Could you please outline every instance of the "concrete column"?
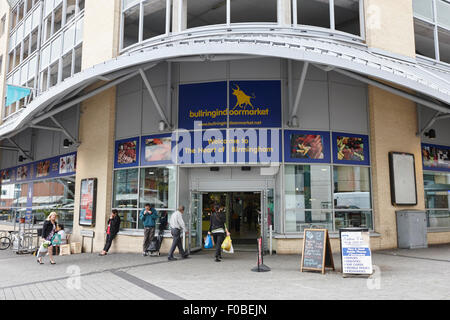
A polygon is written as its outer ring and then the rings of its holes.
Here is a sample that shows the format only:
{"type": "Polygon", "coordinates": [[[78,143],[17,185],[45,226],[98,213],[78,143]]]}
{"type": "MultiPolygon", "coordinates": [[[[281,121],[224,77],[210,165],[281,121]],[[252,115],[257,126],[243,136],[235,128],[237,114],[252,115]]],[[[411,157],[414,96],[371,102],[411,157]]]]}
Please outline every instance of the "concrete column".
{"type": "MultiPolygon", "coordinates": [[[[416,103],[387,92],[370,85],[368,89],[369,101],[369,113],[371,144],[372,186],[374,221],[374,228],[376,232],[380,233],[382,237],[372,238],[372,249],[397,248],[396,215],[395,210],[406,209],[424,209],[424,191],[420,137],[416,137],[417,126],[416,103]],[[414,154],[415,162],[417,197],[418,204],[414,206],[393,206],[391,202],[389,168],[389,162],[388,155],[390,151],[406,152],[414,154]]],[[[369,47],[384,50],[399,55],[414,57],[415,53],[412,0],[365,0],[366,39],[369,47]]]]}
{"type": "Polygon", "coordinates": [[[186,29],[187,27],[187,0],[173,0],[172,10],[172,31],[175,32],[180,32],[186,29]]]}
{"type": "MultiPolygon", "coordinates": [[[[80,116],[79,137],[81,144],[78,148],[74,216],[74,226],[71,241],[81,241],[80,230],[85,229],[95,230],[94,249],[97,253],[104,246],[106,223],[111,210],[112,193],[115,124],[116,87],[114,87],[82,102],[80,116]],[[86,178],[97,178],[97,191],[96,222],[94,228],[79,226],[79,212],[81,180],[86,178]]],[[[110,60],[118,55],[120,20],[120,0],[99,0],[95,1],[86,1],[84,24],[82,68],[86,69],[96,64],[110,60]]],[[[89,251],[91,246],[90,239],[85,239],[83,251],[89,251]]]]}

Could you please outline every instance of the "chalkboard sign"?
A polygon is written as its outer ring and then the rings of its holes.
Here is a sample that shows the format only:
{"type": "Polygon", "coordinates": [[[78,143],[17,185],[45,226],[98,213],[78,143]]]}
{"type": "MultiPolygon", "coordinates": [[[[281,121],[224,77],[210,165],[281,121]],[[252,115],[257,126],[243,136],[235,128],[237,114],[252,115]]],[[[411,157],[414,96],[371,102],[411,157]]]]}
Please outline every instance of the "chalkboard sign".
{"type": "Polygon", "coordinates": [[[301,264],[301,271],[305,270],[314,271],[321,271],[323,275],[325,272],[325,267],[328,267],[334,269],[334,265],[328,233],[327,229],[305,229],[304,231],[303,246],[301,264]]]}

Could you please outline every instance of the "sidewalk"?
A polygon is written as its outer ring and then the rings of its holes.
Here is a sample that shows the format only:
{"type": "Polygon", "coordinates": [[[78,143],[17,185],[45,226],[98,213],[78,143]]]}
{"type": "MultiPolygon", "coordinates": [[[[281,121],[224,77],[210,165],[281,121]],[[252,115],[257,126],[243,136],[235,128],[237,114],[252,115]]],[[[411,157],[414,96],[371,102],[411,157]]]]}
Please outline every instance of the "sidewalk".
{"type": "Polygon", "coordinates": [[[339,255],[334,255],[336,271],[328,270],[325,275],[313,272],[300,272],[300,255],[281,255],[265,256],[264,261],[272,270],[265,273],[258,273],[249,271],[256,265],[256,253],[240,252],[230,255],[224,254],[224,260],[219,263],[213,261],[213,251],[203,251],[192,254],[190,259],[169,262],[166,256],[156,257],[145,257],[135,254],[112,254],[105,257],[100,257],[94,254],[82,254],[60,257],[56,257],[57,265],[50,265],[47,257],[44,265],[37,264],[35,257],[28,255],[17,255],[10,250],[0,252],[0,299],[148,299],[220,299],[241,300],[254,299],[258,300],[271,299],[279,300],[306,299],[450,299],[450,245],[439,245],[425,249],[407,250],[390,250],[373,252],[373,261],[375,273],[370,279],[358,277],[344,278],[340,272],[341,264],[339,255]],[[220,288],[221,295],[217,296],[217,288],[220,288]]]}

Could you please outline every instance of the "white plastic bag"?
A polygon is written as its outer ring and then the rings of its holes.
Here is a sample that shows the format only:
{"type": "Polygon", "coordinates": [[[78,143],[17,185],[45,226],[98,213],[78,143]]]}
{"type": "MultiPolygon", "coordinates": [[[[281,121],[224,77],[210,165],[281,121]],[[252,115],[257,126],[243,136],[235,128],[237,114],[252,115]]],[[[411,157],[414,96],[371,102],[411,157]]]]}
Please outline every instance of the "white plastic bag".
{"type": "Polygon", "coordinates": [[[229,253],[230,254],[234,253],[234,250],[232,245],[231,243],[229,250],[226,250],[224,247],[223,251],[226,253],[229,253]]]}

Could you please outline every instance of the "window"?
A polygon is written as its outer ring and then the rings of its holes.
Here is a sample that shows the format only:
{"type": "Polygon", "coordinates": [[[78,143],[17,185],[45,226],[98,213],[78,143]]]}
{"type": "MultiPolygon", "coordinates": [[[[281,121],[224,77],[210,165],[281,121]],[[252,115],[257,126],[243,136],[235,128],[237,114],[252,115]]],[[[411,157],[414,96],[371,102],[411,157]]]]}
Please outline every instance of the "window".
{"type": "Polygon", "coordinates": [[[370,183],[370,171],[369,167],[345,166],[315,165],[285,165],[285,205],[286,211],[285,232],[302,232],[306,228],[313,227],[325,228],[331,231],[336,231],[344,227],[362,227],[373,229],[372,218],[370,183]]]}
{"type": "Polygon", "coordinates": [[[0,23],[0,36],[4,34],[6,27],[6,15],[5,15],[1,18],[0,23]]]}
{"type": "Polygon", "coordinates": [[[326,165],[285,165],[285,195],[286,217],[285,232],[301,232],[312,225],[318,226],[332,230],[333,228],[331,190],[331,183],[330,166],[326,165]]]}
{"type": "Polygon", "coordinates": [[[357,35],[360,35],[360,15],[359,0],[334,0],[334,9],[335,29],[339,31],[345,32],[357,35]]]}
{"type": "Polygon", "coordinates": [[[329,0],[297,0],[297,24],[314,26],[326,28],[330,28],[330,11],[329,7],[330,5],[329,0]]]}
{"type": "Polygon", "coordinates": [[[226,1],[220,0],[208,0],[198,1],[188,0],[187,5],[187,28],[199,27],[200,26],[219,24],[226,24],[227,20],[227,6],[226,1]]]}
{"type": "Polygon", "coordinates": [[[436,172],[424,171],[425,206],[427,215],[427,223],[428,227],[435,228],[443,227],[448,229],[450,226],[450,173],[446,172],[436,172]]]}
{"type": "Polygon", "coordinates": [[[123,15],[123,26],[124,30],[123,37],[123,47],[127,47],[137,43],[139,40],[139,5],[138,5],[126,11],[123,15]]]}
{"type": "Polygon", "coordinates": [[[334,180],[333,197],[335,213],[335,226],[336,230],[345,227],[362,227],[372,229],[371,199],[370,190],[370,173],[369,168],[365,167],[343,166],[334,166],[334,180]]]}
{"type": "Polygon", "coordinates": [[[67,0],[66,9],[66,23],[70,22],[71,19],[75,16],[76,12],[76,0],[67,0]]]}
{"type": "Polygon", "coordinates": [[[270,22],[277,23],[277,0],[235,0],[230,2],[231,10],[230,15],[231,23],[258,22],[270,22]]]}
{"type": "Polygon", "coordinates": [[[165,17],[166,11],[165,4],[166,6],[165,0],[161,1],[148,1],[143,3],[144,16],[143,27],[143,40],[145,40],[165,33],[165,17]]]}
{"type": "Polygon", "coordinates": [[[416,54],[422,56],[448,63],[450,63],[450,2],[446,0],[413,0],[414,20],[415,39],[416,49],[416,54]]]}
{"type": "Polygon", "coordinates": [[[114,185],[113,208],[117,209],[121,218],[121,229],[143,229],[143,226],[138,216],[140,211],[146,203],[150,203],[160,213],[165,212],[169,213],[174,211],[175,207],[176,188],[175,181],[176,172],[175,167],[154,167],[150,168],[138,168],[118,170],[114,171],[114,185]]]}

